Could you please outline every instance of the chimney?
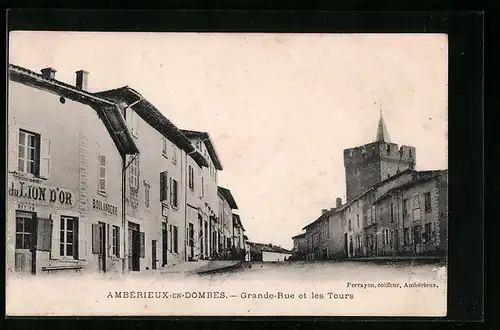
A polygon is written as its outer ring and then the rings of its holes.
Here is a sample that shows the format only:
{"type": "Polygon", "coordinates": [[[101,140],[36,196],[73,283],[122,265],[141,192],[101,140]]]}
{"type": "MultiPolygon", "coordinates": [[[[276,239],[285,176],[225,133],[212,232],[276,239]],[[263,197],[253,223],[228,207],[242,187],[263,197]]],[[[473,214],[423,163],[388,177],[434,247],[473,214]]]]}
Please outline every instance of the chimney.
{"type": "Polygon", "coordinates": [[[85,90],[86,92],[88,85],[88,78],[89,72],[88,72],[84,70],[78,70],[80,71],[76,71],[76,86],[78,89],[85,90]]]}
{"type": "Polygon", "coordinates": [[[342,205],[342,198],[336,198],[336,208],[339,209],[342,205]]]}
{"type": "Polygon", "coordinates": [[[328,209],[322,209],[321,212],[322,215],[328,212],[328,209]]]}
{"type": "Polygon", "coordinates": [[[54,68],[49,67],[41,70],[42,76],[45,78],[55,79],[55,75],[56,71],[54,68]]]}

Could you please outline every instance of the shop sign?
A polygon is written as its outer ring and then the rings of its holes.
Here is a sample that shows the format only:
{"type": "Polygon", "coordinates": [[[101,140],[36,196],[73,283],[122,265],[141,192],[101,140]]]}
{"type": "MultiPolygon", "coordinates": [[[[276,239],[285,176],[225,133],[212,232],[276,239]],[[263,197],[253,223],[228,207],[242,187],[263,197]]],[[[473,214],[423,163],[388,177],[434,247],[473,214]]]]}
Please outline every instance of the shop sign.
{"type": "Polygon", "coordinates": [[[60,206],[73,207],[75,202],[74,193],[70,189],[45,185],[27,181],[19,180],[9,181],[8,192],[9,198],[12,198],[35,204],[40,204],[60,206]]]}
{"type": "Polygon", "coordinates": [[[93,210],[99,211],[110,215],[116,215],[118,214],[118,210],[117,206],[112,205],[94,198],[93,199],[92,204],[93,210]]]}

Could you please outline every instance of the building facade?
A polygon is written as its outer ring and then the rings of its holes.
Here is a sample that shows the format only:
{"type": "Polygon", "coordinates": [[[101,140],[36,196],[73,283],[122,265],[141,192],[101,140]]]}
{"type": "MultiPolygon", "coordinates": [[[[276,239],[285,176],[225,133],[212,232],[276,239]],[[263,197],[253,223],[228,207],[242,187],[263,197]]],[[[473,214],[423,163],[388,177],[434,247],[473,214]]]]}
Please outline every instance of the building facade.
{"type": "Polygon", "coordinates": [[[306,255],[306,244],[307,246],[306,238],[306,234],[305,232],[292,237],[293,242],[292,255],[294,260],[304,260],[306,255]]]}
{"type": "Polygon", "coordinates": [[[320,217],[305,227],[306,249],[306,259],[312,260],[336,258],[416,256],[430,256],[445,257],[447,252],[448,198],[448,170],[418,171],[414,169],[416,161],[414,147],[397,145],[389,142],[382,115],[378,125],[376,141],[363,146],[344,150],[344,157],[346,176],[346,186],[347,200],[344,205],[338,197],[335,208],[323,210],[320,217]],[[338,256],[333,258],[332,252],[338,256]]]}
{"type": "Polygon", "coordinates": [[[87,92],[88,73],[82,70],[76,72],[76,85],[66,84],[55,79],[56,70],[51,68],[43,69],[41,74],[10,64],[9,68],[8,133],[8,171],[7,270],[36,274],[57,271],[108,272],[121,272],[124,260],[123,240],[124,235],[122,204],[122,176],[124,160],[127,156],[137,154],[138,150],[117,105],[87,92]]]}

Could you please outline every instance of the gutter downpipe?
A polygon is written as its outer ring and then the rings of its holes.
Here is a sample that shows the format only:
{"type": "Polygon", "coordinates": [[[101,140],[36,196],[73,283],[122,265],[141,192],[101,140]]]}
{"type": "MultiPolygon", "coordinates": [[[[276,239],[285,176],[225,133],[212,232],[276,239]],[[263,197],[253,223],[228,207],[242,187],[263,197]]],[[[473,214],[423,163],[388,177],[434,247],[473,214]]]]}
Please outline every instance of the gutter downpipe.
{"type": "MultiPolygon", "coordinates": [[[[126,154],[123,155],[122,160],[122,217],[123,239],[124,253],[122,265],[122,271],[125,275],[128,271],[128,244],[127,246],[128,238],[128,234],[126,216],[126,171],[132,162],[136,159],[139,154],[138,151],[133,157],[127,165],[126,160],[126,154]]],[[[142,96],[132,91],[136,95],[140,98],[128,106],[124,107],[123,116],[126,121],[126,110],[137,104],[143,100],[142,96]]]]}
{"type": "MultiPolygon", "coordinates": [[[[188,229],[187,222],[187,210],[188,206],[187,199],[187,188],[188,180],[185,180],[185,191],[184,189],[185,195],[185,224],[184,229],[185,227],[185,233],[186,233],[188,229]]],[[[188,240],[184,239],[185,242],[184,245],[185,262],[189,261],[188,260],[187,252],[188,248],[188,242],[189,238],[188,239],[188,240]]],[[[196,152],[196,149],[192,151],[187,153],[186,154],[184,161],[185,165],[187,165],[187,157],[192,154],[196,152]]],[[[186,236],[185,234],[185,237],[189,237],[189,234],[188,232],[186,236]]],[[[182,170],[182,165],[181,168],[181,172],[186,172],[182,170]]]]}

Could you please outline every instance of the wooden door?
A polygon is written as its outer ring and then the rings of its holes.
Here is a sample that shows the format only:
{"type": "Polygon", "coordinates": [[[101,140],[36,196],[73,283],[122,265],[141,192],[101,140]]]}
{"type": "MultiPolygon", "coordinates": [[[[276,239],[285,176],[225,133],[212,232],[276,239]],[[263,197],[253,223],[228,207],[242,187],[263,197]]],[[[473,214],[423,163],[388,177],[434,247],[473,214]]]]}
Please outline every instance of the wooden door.
{"type": "Polygon", "coordinates": [[[36,254],[36,235],[37,231],[36,218],[35,214],[28,212],[18,212],[16,214],[16,234],[15,257],[15,271],[25,273],[35,273],[35,266],[36,262],[35,258],[36,254]]]}

